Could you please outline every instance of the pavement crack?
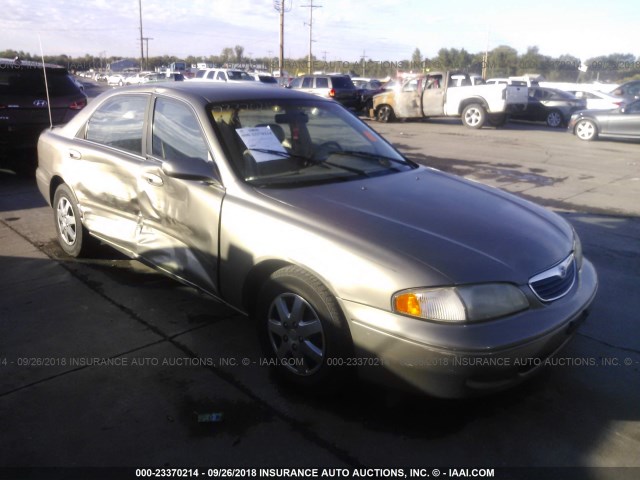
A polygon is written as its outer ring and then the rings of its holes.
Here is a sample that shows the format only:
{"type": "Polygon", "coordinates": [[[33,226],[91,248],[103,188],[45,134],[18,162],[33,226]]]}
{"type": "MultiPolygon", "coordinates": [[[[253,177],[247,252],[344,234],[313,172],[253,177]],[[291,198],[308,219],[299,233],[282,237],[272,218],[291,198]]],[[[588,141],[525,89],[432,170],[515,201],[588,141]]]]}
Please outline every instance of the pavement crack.
{"type": "MultiPolygon", "coordinates": [[[[61,372],[21,386],[12,390],[0,393],[0,398],[8,396],[12,394],[52,380],[96,366],[92,363],[90,364],[84,365],[61,372]]],[[[130,350],[106,357],[85,357],[88,358],[102,360],[116,359],[130,354],[159,344],[165,342],[165,340],[161,340],[153,342],[135,348],[130,350]]]]}
{"type": "Polygon", "coordinates": [[[581,332],[579,332],[575,335],[586,338],[600,344],[608,347],[626,352],[640,355],[640,350],[636,349],[613,344],[592,336],[581,332]]]}

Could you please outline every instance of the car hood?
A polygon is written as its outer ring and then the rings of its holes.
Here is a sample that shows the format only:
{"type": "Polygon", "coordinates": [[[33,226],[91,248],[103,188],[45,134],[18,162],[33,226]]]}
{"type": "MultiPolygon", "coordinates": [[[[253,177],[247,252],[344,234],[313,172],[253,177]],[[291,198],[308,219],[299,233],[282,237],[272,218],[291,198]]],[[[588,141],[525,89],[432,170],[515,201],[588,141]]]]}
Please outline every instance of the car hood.
{"type": "Polygon", "coordinates": [[[347,243],[346,248],[354,249],[361,255],[384,249],[386,259],[375,257],[375,261],[393,264],[394,259],[402,259],[402,265],[410,264],[429,272],[429,277],[454,284],[498,281],[524,284],[532,276],[558,263],[571,252],[573,240],[572,229],[562,218],[543,208],[502,191],[427,168],[358,181],[291,189],[261,189],[262,194],[287,205],[294,216],[310,223],[313,227],[347,243]]]}

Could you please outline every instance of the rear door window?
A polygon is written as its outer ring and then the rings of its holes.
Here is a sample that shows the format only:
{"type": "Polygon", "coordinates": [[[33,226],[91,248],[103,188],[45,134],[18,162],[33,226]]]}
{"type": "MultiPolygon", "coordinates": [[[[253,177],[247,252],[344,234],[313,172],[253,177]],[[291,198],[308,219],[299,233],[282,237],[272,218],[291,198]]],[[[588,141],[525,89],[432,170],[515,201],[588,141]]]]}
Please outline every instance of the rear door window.
{"type": "Polygon", "coordinates": [[[323,77],[318,77],[320,78],[316,78],[316,88],[329,88],[328,79],[329,78],[323,77]]]}

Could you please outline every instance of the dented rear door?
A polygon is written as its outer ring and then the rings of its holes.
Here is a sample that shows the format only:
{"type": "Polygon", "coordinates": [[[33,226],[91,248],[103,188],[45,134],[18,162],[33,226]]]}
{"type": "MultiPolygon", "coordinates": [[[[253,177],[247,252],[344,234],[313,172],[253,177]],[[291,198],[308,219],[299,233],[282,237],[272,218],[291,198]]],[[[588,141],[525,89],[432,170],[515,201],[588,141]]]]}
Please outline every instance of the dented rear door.
{"type": "Polygon", "coordinates": [[[63,153],[67,158],[64,176],[67,183],[71,185],[78,200],[83,217],[83,223],[92,233],[128,252],[136,253],[136,235],[139,213],[137,182],[143,160],[144,122],[150,95],[138,94],[113,96],[98,107],[78,135],[82,139],[65,147],[63,153]]]}

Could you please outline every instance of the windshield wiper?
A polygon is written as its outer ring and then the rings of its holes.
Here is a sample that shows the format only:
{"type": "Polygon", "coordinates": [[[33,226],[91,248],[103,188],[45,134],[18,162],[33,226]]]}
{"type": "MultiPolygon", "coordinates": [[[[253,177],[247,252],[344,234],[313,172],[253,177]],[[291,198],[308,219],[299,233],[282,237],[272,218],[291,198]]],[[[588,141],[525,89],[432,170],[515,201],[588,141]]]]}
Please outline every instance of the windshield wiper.
{"type": "Polygon", "coordinates": [[[253,152],[264,153],[278,156],[284,158],[290,158],[298,160],[302,160],[306,162],[313,161],[308,157],[303,156],[295,154],[285,151],[269,149],[257,148],[251,148],[253,149],[248,149],[249,153],[253,152]]]}
{"type": "Polygon", "coordinates": [[[364,151],[344,150],[331,151],[331,155],[336,155],[353,156],[368,159],[374,160],[381,164],[386,161],[387,162],[395,163],[410,167],[410,164],[403,160],[392,157],[364,151]]]}

